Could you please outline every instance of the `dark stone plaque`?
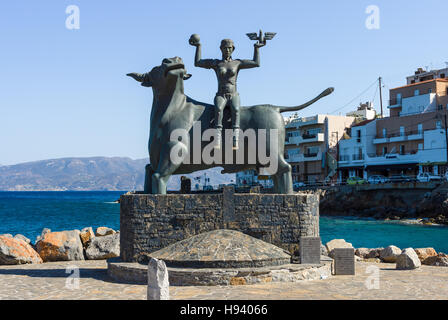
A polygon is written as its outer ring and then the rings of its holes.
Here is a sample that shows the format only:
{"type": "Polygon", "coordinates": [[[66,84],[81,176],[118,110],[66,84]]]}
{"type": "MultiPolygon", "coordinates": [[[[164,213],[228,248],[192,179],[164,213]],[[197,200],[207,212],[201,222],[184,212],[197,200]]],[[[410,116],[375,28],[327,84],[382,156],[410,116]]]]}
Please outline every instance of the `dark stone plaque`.
{"type": "Polygon", "coordinates": [[[300,240],[300,256],[301,260],[300,260],[302,264],[320,264],[321,241],[320,237],[301,237],[300,240]]]}
{"type": "Polygon", "coordinates": [[[355,265],[354,248],[333,248],[334,258],[334,275],[355,275],[355,265]]]}

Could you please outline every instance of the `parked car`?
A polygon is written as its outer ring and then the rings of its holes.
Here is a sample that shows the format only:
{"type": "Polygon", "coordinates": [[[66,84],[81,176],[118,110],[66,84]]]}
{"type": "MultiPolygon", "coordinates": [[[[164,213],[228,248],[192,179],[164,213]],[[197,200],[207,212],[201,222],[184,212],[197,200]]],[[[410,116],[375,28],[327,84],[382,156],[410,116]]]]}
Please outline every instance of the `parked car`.
{"type": "Polygon", "coordinates": [[[373,175],[369,177],[368,178],[367,180],[369,184],[377,184],[384,183],[388,182],[388,178],[382,175],[373,175]]]}
{"type": "Polygon", "coordinates": [[[347,183],[348,185],[365,184],[366,182],[365,180],[359,177],[351,177],[347,179],[347,183]]]}
{"type": "Polygon", "coordinates": [[[415,180],[416,179],[402,174],[396,174],[398,175],[393,175],[390,177],[389,178],[389,182],[396,183],[410,182],[414,182],[415,180]]]}
{"type": "Polygon", "coordinates": [[[296,192],[299,188],[307,186],[304,184],[306,183],[300,182],[295,182],[293,185],[294,192],[295,190],[296,192]]]}
{"type": "Polygon", "coordinates": [[[417,175],[417,181],[422,182],[439,181],[443,180],[442,179],[442,177],[437,175],[434,175],[430,173],[426,172],[422,172],[417,175]]]}

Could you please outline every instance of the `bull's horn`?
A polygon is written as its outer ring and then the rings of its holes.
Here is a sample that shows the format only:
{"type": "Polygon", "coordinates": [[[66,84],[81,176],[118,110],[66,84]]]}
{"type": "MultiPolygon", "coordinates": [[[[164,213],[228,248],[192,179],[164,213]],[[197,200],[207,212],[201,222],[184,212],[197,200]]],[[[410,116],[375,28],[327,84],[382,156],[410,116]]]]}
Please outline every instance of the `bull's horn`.
{"type": "Polygon", "coordinates": [[[144,78],[144,75],[139,73],[128,73],[127,76],[129,76],[133,78],[134,79],[139,82],[143,82],[144,78]]]}

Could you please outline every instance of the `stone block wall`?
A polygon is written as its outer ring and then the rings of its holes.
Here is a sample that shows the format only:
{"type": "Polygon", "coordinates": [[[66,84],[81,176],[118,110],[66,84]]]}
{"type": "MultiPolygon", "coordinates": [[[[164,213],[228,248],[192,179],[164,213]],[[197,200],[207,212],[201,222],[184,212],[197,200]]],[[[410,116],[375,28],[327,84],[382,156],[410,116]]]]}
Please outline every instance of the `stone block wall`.
{"type": "Polygon", "coordinates": [[[134,262],[141,253],[151,253],[176,242],[201,233],[218,229],[231,229],[239,231],[288,250],[292,254],[296,255],[300,236],[319,236],[319,196],[314,194],[275,195],[271,194],[235,194],[231,188],[225,188],[222,194],[173,194],[161,195],[139,194],[129,194],[121,196],[120,237],[121,260],[128,262],[134,262]]]}

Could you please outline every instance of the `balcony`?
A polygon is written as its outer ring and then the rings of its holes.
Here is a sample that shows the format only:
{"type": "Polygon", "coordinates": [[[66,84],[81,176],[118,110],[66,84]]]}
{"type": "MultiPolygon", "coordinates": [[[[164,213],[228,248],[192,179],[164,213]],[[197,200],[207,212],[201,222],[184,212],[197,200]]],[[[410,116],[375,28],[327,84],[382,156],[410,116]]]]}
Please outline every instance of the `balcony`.
{"type": "Polygon", "coordinates": [[[298,144],[310,143],[317,142],[324,142],[325,140],[324,133],[318,133],[316,134],[303,134],[298,140],[298,144]]]}
{"type": "Polygon", "coordinates": [[[315,115],[317,116],[306,117],[294,119],[285,126],[287,128],[298,128],[304,126],[312,125],[317,124],[324,124],[325,122],[326,116],[324,115],[315,115]]]}
{"type": "Polygon", "coordinates": [[[389,135],[389,138],[390,142],[398,142],[405,141],[407,140],[407,136],[403,133],[401,133],[393,134],[389,135]]]}
{"type": "Polygon", "coordinates": [[[373,141],[374,144],[376,144],[389,143],[390,142],[388,137],[386,136],[387,137],[380,136],[376,136],[374,140],[373,141]]]}
{"type": "Polygon", "coordinates": [[[417,140],[422,140],[424,139],[423,132],[422,130],[418,130],[414,131],[410,131],[406,132],[407,138],[408,141],[417,140]]]}
{"type": "Polygon", "coordinates": [[[343,155],[339,156],[339,162],[343,162],[345,163],[350,161],[350,156],[348,155],[343,155]]]}
{"type": "Polygon", "coordinates": [[[390,101],[389,99],[389,104],[388,108],[395,108],[402,107],[402,99],[391,99],[390,101]]]}
{"type": "Polygon", "coordinates": [[[301,162],[318,161],[322,160],[322,152],[318,152],[320,153],[305,153],[289,155],[289,156],[286,160],[291,163],[301,162]]]}
{"type": "Polygon", "coordinates": [[[372,143],[377,144],[393,142],[409,141],[416,140],[422,140],[423,138],[423,131],[421,130],[417,130],[413,131],[409,130],[404,133],[400,133],[390,134],[385,137],[381,136],[376,136],[372,143]]]}
{"type": "Polygon", "coordinates": [[[357,161],[363,161],[364,159],[364,154],[354,154],[353,156],[352,154],[352,159],[354,162],[357,161]]]}

